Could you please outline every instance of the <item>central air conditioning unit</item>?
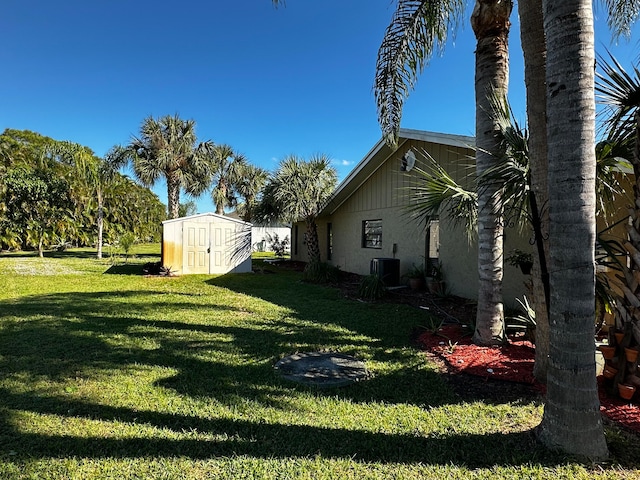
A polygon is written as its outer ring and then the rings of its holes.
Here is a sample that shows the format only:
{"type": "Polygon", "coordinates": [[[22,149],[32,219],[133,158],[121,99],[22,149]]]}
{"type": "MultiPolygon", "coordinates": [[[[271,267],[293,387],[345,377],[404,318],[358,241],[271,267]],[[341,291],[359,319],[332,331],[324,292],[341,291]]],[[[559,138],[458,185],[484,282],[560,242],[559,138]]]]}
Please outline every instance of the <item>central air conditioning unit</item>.
{"type": "Polygon", "coordinates": [[[400,260],[393,258],[372,258],[370,265],[370,273],[378,275],[387,286],[396,286],[399,284],[400,276],[399,274],[400,270],[400,260]]]}

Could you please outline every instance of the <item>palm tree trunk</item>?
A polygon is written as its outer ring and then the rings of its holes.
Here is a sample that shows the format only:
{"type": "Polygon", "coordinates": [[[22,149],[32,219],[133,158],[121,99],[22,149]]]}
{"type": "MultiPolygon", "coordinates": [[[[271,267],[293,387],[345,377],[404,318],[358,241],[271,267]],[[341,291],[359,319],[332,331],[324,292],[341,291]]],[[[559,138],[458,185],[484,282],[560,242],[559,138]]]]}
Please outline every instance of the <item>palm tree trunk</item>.
{"type": "Polygon", "coordinates": [[[599,406],[595,372],[594,324],[595,308],[594,244],[595,240],[595,163],[594,38],[592,0],[543,0],[544,24],[547,49],[547,124],[549,179],[550,261],[550,305],[549,362],[547,380],[547,395],[543,418],[538,431],[540,440],[549,447],[593,459],[601,459],[608,456],[599,406]]]}
{"type": "Polygon", "coordinates": [[[168,174],[167,179],[168,205],[169,216],[171,220],[179,217],[179,206],[180,186],[180,181],[168,174]]]}
{"type": "Polygon", "coordinates": [[[549,293],[548,264],[548,202],[547,171],[546,102],[540,100],[546,96],[545,72],[546,68],[546,52],[542,8],[542,0],[519,0],[517,4],[521,25],[521,42],[524,56],[527,114],[529,133],[529,159],[531,171],[531,212],[538,255],[534,257],[534,266],[532,278],[533,303],[536,314],[536,341],[534,375],[541,383],[546,383],[549,346],[548,297],[549,293]]]}
{"type": "MultiPolygon", "coordinates": [[[[498,98],[506,98],[508,86],[508,36],[510,25],[509,18],[512,8],[512,2],[503,0],[477,0],[471,19],[472,26],[477,39],[475,75],[476,115],[476,167],[478,176],[493,165],[501,155],[501,142],[498,125],[493,116],[490,97],[494,95],[498,98]]],[[[478,190],[478,262],[479,282],[477,320],[473,341],[481,345],[502,344],[505,338],[504,313],[502,294],[503,262],[503,207],[497,192],[499,185],[487,185],[478,190]]]]}
{"type": "Polygon", "coordinates": [[[97,230],[98,228],[97,237],[97,258],[102,259],[103,245],[104,215],[104,211],[103,200],[102,195],[100,190],[98,190],[97,195],[98,204],[97,219],[97,230]]]}
{"type": "Polygon", "coordinates": [[[218,190],[219,190],[216,202],[216,211],[215,213],[219,215],[223,215],[224,213],[225,202],[227,197],[227,188],[225,182],[221,181],[218,186],[218,190]]]}
{"type": "Polygon", "coordinates": [[[315,219],[309,220],[309,218],[306,222],[307,230],[307,242],[308,260],[310,264],[316,263],[320,263],[320,253],[318,237],[317,225],[315,219]]]}

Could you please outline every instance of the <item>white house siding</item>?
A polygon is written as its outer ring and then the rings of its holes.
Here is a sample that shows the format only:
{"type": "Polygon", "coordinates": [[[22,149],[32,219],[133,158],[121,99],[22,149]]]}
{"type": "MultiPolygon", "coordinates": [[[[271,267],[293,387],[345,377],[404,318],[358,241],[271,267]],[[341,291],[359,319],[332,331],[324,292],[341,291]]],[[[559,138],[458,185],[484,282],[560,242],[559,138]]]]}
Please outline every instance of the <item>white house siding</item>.
{"type": "Polygon", "coordinates": [[[268,236],[274,237],[276,234],[281,241],[288,237],[290,244],[291,242],[291,227],[285,226],[258,226],[254,225],[252,228],[252,247],[253,251],[269,251],[270,246],[267,240],[266,240],[268,236]]]}

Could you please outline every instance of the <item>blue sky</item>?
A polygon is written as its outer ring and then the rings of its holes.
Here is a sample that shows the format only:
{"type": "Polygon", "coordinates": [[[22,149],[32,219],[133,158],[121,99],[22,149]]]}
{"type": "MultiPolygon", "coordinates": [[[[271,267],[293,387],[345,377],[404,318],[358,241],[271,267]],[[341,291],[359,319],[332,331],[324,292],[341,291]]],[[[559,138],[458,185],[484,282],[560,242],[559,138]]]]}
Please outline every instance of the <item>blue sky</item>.
{"type": "MultiPolygon", "coordinates": [[[[196,121],[199,139],[229,144],[255,164],[274,171],[279,160],[291,153],[305,157],[322,152],[332,157],[341,180],[381,137],[372,89],[377,51],[394,9],[395,2],[364,0],[288,0],[285,8],[274,9],[270,0],[197,1],[135,0],[31,0],[5,0],[0,18],[0,60],[4,72],[0,79],[0,128],[28,129],[59,140],[70,140],[90,147],[99,155],[104,155],[112,145],[125,143],[136,134],[144,117],[174,114],[196,121]]],[[[402,127],[466,135],[474,135],[473,70],[475,39],[468,23],[469,7],[466,18],[442,57],[433,58],[404,107],[402,127]]],[[[524,88],[517,15],[512,16],[510,97],[516,114],[524,118],[524,88]]],[[[610,48],[625,67],[638,58],[637,37],[610,48]]],[[[596,6],[598,51],[611,44],[602,9],[596,6]]],[[[199,212],[213,211],[211,199],[206,194],[197,200],[199,212]]],[[[166,202],[165,186],[159,185],[153,189],[166,202]]]]}

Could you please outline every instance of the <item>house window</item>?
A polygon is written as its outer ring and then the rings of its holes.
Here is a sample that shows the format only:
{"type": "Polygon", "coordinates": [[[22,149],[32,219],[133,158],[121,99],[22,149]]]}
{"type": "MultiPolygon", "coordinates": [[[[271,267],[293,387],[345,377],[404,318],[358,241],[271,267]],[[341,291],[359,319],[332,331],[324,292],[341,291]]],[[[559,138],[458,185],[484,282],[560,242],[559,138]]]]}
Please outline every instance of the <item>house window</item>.
{"type": "Polygon", "coordinates": [[[371,248],[382,249],[382,219],[377,220],[366,220],[362,222],[362,248],[371,248]]]}
{"type": "Polygon", "coordinates": [[[332,246],[333,248],[332,242],[333,238],[332,231],[332,223],[328,223],[327,226],[327,260],[331,260],[332,258],[332,246]]]}

